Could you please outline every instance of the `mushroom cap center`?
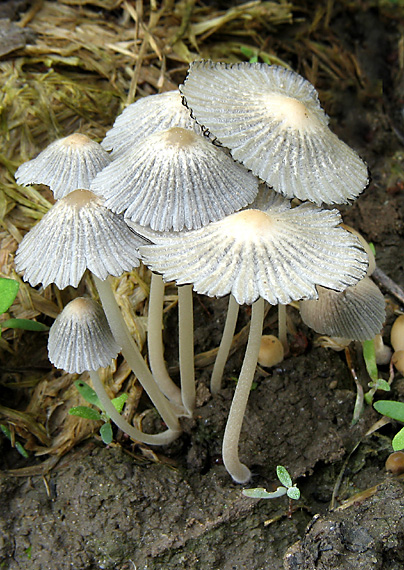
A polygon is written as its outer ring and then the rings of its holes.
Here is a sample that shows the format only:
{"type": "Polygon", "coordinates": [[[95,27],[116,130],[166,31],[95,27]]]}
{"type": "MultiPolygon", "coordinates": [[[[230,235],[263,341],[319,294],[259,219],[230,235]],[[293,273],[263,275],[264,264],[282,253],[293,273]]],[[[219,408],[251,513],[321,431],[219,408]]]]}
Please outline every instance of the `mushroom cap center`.
{"type": "Polygon", "coordinates": [[[94,312],[94,305],[91,299],[80,297],[70,302],[64,309],[64,317],[68,318],[73,316],[79,319],[86,319],[90,314],[94,312]]]}
{"type": "Polygon", "coordinates": [[[259,236],[264,235],[271,230],[272,222],[268,214],[262,211],[253,209],[248,209],[231,215],[225,219],[226,227],[226,234],[239,241],[247,242],[248,241],[256,241],[259,236]]]}
{"type": "Polygon", "coordinates": [[[265,103],[269,112],[277,119],[283,122],[285,126],[298,130],[306,130],[316,126],[317,122],[312,116],[306,106],[302,102],[295,98],[277,94],[268,94],[265,98],[265,103]]]}
{"type": "Polygon", "coordinates": [[[90,203],[94,201],[99,201],[99,197],[96,196],[92,191],[79,189],[69,193],[64,199],[65,203],[72,207],[79,209],[86,206],[90,203]]]}
{"type": "Polygon", "coordinates": [[[65,146],[75,147],[78,146],[83,146],[89,143],[90,142],[92,142],[90,138],[83,134],[79,133],[75,133],[71,135],[66,137],[64,141],[65,146]]]}
{"type": "Polygon", "coordinates": [[[176,146],[182,148],[195,144],[198,135],[189,130],[179,127],[173,127],[164,132],[164,140],[168,146],[176,146]]]}

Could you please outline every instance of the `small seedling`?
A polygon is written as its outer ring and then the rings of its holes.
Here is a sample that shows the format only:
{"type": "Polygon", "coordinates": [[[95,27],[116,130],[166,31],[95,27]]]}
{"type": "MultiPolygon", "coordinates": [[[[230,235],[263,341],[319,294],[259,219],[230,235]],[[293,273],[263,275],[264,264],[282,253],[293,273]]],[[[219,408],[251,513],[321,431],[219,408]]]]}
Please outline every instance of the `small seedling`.
{"type": "Polygon", "coordinates": [[[376,361],[376,356],[375,352],[374,339],[366,341],[362,342],[363,350],[363,355],[368,373],[372,381],[368,383],[370,389],[364,396],[366,403],[370,405],[372,404],[373,397],[376,391],[379,390],[390,391],[390,387],[389,383],[385,380],[379,377],[379,374],[376,361]]]}
{"type": "MultiPolygon", "coordinates": [[[[107,446],[113,441],[113,433],[110,418],[104,409],[96,393],[89,385],[84,382],[79,380],[74,383],[81,396],[90,404],[99,408],[100,412],[87,406],[80,406],[74,407],[69,410],[69,414],[95,421],[102,421],[104,422],[99,431],[102,440],[107,446]]],[[[128,397],[128,394],[123,394],[118,397],[111,400],[111,401],[118,413],[120,414],[128,397]]]]}
{"type": "Polygon", "coordinates": [[[24,458],[28,458],[29,457],[28,453],[22,445],[22,444],[16,441],[13,441],[14,438],[12,436],[9,428],[2,424],[0,424],[0,428],[3,433],[10,441],[15,448],[24,458]]]}
{"type": "MultiPolygon", "coordinates": [[[[13,279],[5,278],[0,278],[0,314],[6,313],[13,303],[17,295],[19,288],[19,283],[13,279]]],[[[33,331],[47,331],[49,327],[41,323],[27,319],[12,318],[2,321],[0,324],[0,337],[2,329],[6,328],[30,330],[33,331]]]]}
{"type": "MultiPolygon", "coordinates": [[[[404,403],[395,401],[385,400],[380,400],[374,403],[374,408],[381,414],[390,418],[398,421],[404,424],[404,403]]],[[[399,451],[404,449],[404,428],[402,428],[394,437],[392,441],[392,446],[394,451],[399,451]]]]}
{"type": "Polygon", "coordinates": [[[273,492],[269,492],[262,488],[243,489],[242,493],[247,497],[261,499],[272,499],[287,495],[291,499],[298,500],[300,497],[300,491],[295,484],[292,484],[292,480],[286,468],[282,466],[277,466],[276,470],[278,479],[283,484],[273,492]]]}

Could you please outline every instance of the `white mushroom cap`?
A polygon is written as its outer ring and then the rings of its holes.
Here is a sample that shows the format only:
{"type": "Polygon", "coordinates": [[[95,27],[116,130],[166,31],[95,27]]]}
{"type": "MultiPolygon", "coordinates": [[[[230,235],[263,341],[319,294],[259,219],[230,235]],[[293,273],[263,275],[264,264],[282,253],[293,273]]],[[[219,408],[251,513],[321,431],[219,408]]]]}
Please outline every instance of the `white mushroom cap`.
{"type": "Polygon", "coordinates": [[[158,231],[195,229],[219,219],[245,206],[254,199],[258,191],[258,182],[255,177],[209,141],[193,132],[179,127],[175,127],[149,136],[123,155],[119,157],[97,175],[91,186],[91,190],[105,198],[105,205],[117,213],[125,212],[125,218],[158,231]]]}
{"type": "Polygon", "coordinates": [[[318,333],[360,341],[371,340],[380,332],[386,317],[385,308],[385,300],[379,289],[369,277],[365,278],[341,292],[331,291],[318,286],[319,300],[301,301],[300,306],[302,321],[318,333]]]}
{"type": "Polygon", "coordinates": [[[355,283],[366,274],[367,257],[356,238],[338,226],[340,218],[336,211],[323,211],[307,202],[295,208],[286,210],[283,205],[264,211],[249,209],[233,214],[218,222],[213,223],[201,229],[178,235],[171,234],[167,236],[138,231],[155,243],[139,249],[145,263],[154,271],[162,274],[167,281],[175,280],[178,284],[193,283],[196,292],[213,296],[223,296],[231,292],[239,304],[252,303],[261,296],[272,304],[287,304],[293,300],[317,298],[316,284],[339,290],[355,283]]]}
{"type": "Polygon", "coordinates": [[[368,183],[368,169],[359,156],[328,129],[328,118],[320,106],[316,90],[308,81],[294,72],[281,67],[258,63],[248,63],[228,64],[209,61],[197,61],[192,63],[185,83],[180,88],[193,115],[199,123],[209,130],[223,145],[230,149],[232,156],[283,195],[317,203],[345,203],[350,199],[356,198],[368,183]]]}
{"type": "Polygon", "coordinates": [[[130,230],[121,216],[114,214],[104,206],[103,200],[86,190],[76,190],[56,203],[34,228],[25,235],[19,247],[15,258],[17,271],[24,273],[24,279],[34,286],[42,282],[44,287],[53,282],[61,289],[69,285],[76,288],[87,268],[103,281],[110,275],[117,276],[139,265],[138,247],[144,242],[130,230]]]}
{"type": "Polygon", "coordinates": [[[109,130],[101,144],[105,149],[113,151],[111,157],[115,159],[129,150],[140,141],[154,133],[174,127],[179,127],[194,131],[198,134],[202,134],[202,129],[191,116],[189,111],[182,103],[182,97],[178,90],[144,97],[129,106],[117,117],[111,130],[109,130]]]}
{"type": "Polygon", "coordinates": [[[44,184],[50,187],[56,199],[60,199],[76,189],[89,189],[92,179],[106,166],[111,162],[110,156],[100,145],[83,134],[76,133],[52,143],[34,159],[21,165],[16,172],[15,177],[18,184],[25,186],[31,184],[44,184]]]}
{"type": "Polygon", "coordinates": [[[49,332],[48,347],[49,360],[57,367],[71,373],[81,373],[85,371],[94,370],[108,366],[121,350],[115,341],[103,310],[99,304],[89,298],[80,297],[73,300],[66,306],[56,319],[49,332]]]}

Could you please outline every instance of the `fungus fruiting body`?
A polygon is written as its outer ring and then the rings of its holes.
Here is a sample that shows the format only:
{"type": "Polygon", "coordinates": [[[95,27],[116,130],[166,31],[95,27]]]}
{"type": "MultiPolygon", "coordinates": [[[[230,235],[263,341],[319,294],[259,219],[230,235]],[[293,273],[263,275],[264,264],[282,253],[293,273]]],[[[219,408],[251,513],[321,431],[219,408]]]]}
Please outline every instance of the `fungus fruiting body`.
{"type": "Polygon", "coordinates": [[[278,66],[258,63],[244,63],[230,64],[207,61],[196,61],[191,64],[186,80],[180,89],[194,118],[225,146],[230,149],[232,156],[283,195],[317,203],[344,203],[357,197],[368,184],[368,168],[355,152],[329,130],[327,116],[321,108],[314,87],[306,80],[294,72],[278,66]]]}
{"type": "Polygon", "coordinates": [[[21,165],[16,172],[15,176],[18,183],[25,186],[29,184],[44,184],[50,187],[56,199],[62,198],[71,192],[80,188],[88,189],[92,180],[111,160],[109,155],[100,145],[83,134],[75,133],[52,143],[34,159],[21,165]]]}
{"type": "Polygon", "coordinates": [[[182,105],[180,92],[177,90],[144,97],[129,106],[117,117],[112,128],[107,133],[101,144],[106,150],[112,150],[112,159],[116,160],[120,155],[125,154],[140,141],[157,132],[176,127],[187,129],[202,135],[202,129],[191,116],[188,110],[182,105]]]}
{"type": "Polygon", "coordinates": [[[75,190],[57,202],[32,230],[23,238],[16,255],[16,264],[17,270],[24,273],[24,279],[34,286],[41,283],[45,286],[54,282],[61,290],[69,285],[77,287],[87,267],[103,281],[109,275],[118,275],[139,265],[138,248],[144,241],[131,232],[121,216],[116,215],[104,206],[103,200],[87,190],[75,190]],[[42,262],[38,264],[38,252],[42,262]]]}
{"type": "Polygon", "coordinates": [[[117,412],[108,396],[98,373],[99,368],[108,366],[117,355],[120,349],[114,338],[101,307],[91,299],[85,298],[76,298],[65,307],[53,324],[50,331],[48,346],[50,360],[57,367],[72,373],[81,373],[85,371],[89,371],[94,388],[101,403],[111,419],[126,433],[136,440],[153,445],[168,443],[174,440],[179,434],[179,430],[169,429],[159,434],[153,435],[145,434],[132,426],[117,412]]]}
{"type": "Polygon", "coordinates": [[[176,126],[164,131],[160,131],[144,139],[128,150],[97,175],[91,186],[92,191],[105,198],[105,205],[116,213],[124,213],[126,219],[157,231],[196,229],[236,211],[253,201],[258,191],[258,182],[254,177],[209,141],[191,131],[176,126]]]}
{"type": "Polygon", "coordinates": [[[336,289],[343,289],[350,283],[354,283],[366,274],[367,256],[360,247],[357,239],[338,226],[340,221],[336,212],[325,212],[307,203],[289,210],[284,202],[275,201],[273,207],[266,210],[248,209],[231,215],[218,222],[214,222],[203,228],[182,233],[171,232],[168,236],[137,227],[139,232],[154,243],[140,247],[143,259],[153,270],[161,273],[166,280],[175,280],[179,284],[193,283],[195,291],[213,296],[221,296],[231,293],[238,304],[252,304],[252,315],[250,331],[245,357],[230,410],[223,441],[223,458],[225,466],[235,481],[246,482],[250,476],[250,470],[238,459],[238,442],[247,401],[256,366],[261,341],[264,306],[264,299],[273,304],[284,303],[303,298],[317,298],[316,284],[321,283],[336,289]]]}

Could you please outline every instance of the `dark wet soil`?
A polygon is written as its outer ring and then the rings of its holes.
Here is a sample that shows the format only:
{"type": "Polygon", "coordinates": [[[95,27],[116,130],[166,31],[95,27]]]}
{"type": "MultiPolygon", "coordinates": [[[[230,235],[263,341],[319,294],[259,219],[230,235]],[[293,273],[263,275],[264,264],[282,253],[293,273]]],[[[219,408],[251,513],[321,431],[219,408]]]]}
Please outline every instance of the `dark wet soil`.
{"type": "MultiPolygon", "coordinates": [[[[204,570],[312,570],[317,569],[398,570],[404,567],[404,489],[401,481],[385,472],[384,463],[391,450],[390,441],[398,426],[387,426],[366,437],[367,430],[381,417],[368,406],[357,424],[351,426],[356,390],[344,354],[314,346],[315,335],[302,325],[294,308],[288,308],[298,336],[292,339],[292,355],[271,372],[257,371],[257,387],[252,391],[240,443],[240,457],[253,471],[252,486],[275,488],[275,465],[285,465],[303,493],[300,501],[290,506],[285,498],[261,502],[244,497],[221,465],[221,438],[244,349],[237,350],[227,365],[224,388],[217,397],[211,397],[207,389],[211,367],[197,369],[199,405],[194,420],[184,421],[184,435],[172,445],[156,452],[160,462],[151,462],[136,449],[115,445],[108,448],[92,438],[64,457],[48,476],[15,477],[3,472],[0,477],[0,568],[15,570],[158,570],[175,569],[204,570]],[[358,494],[357,498],[337,509],[344,501],[358,494]]],[[[404,17],[402,4],[390,1],[385,12],[373,2],[336,3],[330,26],[346,53],[354,53],[361,63],[361,90],[335,81],[331,97],[328,85],[321,84],[334,130],[367,160],[373,178],[368,190],[350,207],[343,208],[344,219],[375,245],[378,266],[404,288],[404,144],[402,45],[404,17]]],[[[196,353],[216,347],[219,341],[226,303],[195,299],[196,353]]],[[[175,317],[170,316],[166,324],[168,361],[175,368],[175,317]]],[[[368,381],[359,346],[350,346],[357,376],[365,389],[368,381]]],[[[386,292],[388,319],[384,334],[387,339],[397,301],[386,292]]],[[[391,398],[404,399],[404,383],[399,374],[393,384],[391,398]]],[[[274,332],[272,311],[266,319],[266,332],[274,332]]],[[[238,329],[248,321],[248,309],[243,309],[238,329]]],[[[281,50],[283,38],[276,36],[272,42],[281,50]]],[[[289,63],[303,73],[295,55],[289,63]]],[[[7,455],[7,468],[12,467],[13,456],[7,455]]],[[[388,377],[388,369],[381,367],[383,377],[388,377]]]]}

